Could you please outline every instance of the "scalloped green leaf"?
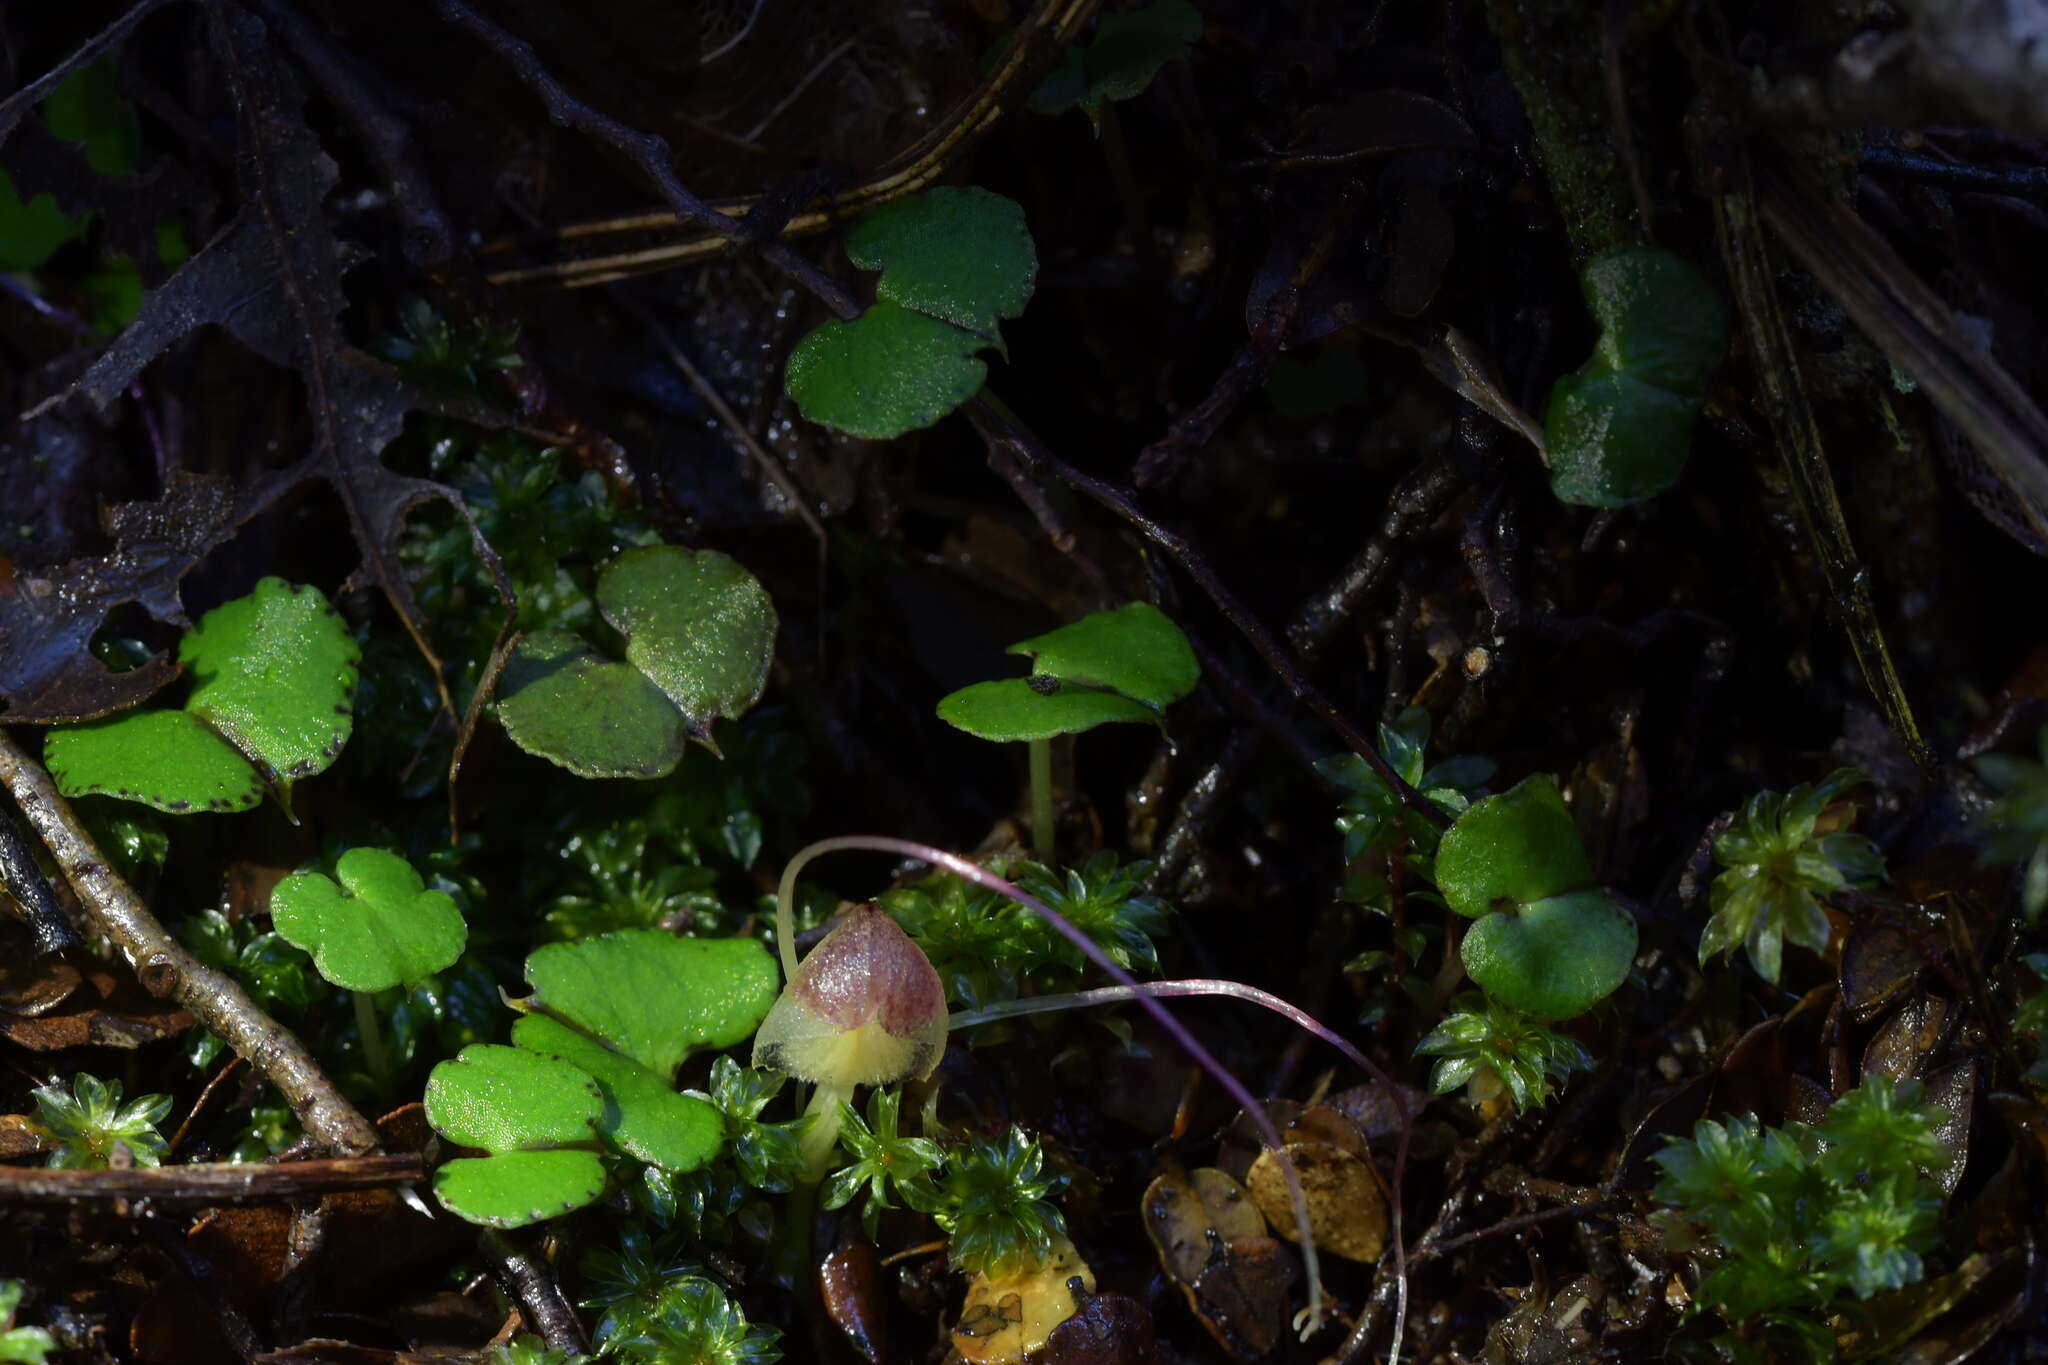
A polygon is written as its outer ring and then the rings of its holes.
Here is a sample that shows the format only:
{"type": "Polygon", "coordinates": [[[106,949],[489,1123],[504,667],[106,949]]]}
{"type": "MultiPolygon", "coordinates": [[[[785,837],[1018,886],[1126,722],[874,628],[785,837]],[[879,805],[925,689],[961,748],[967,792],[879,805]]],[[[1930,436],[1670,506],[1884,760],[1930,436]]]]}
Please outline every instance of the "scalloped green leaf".
{"type": "Polygon", "coordinates": [[[335,865],[339,883],[319,873],[296,874],[280,881],[272,893],[271,910],[274,927],[286,940],[312,954],[321,977],[348,990],[372,992],[416,984],[455,963],[466,942],[466,924],[450,895],[426,888],[418,872],[399,856],[377,848],[355,848],[344,852],[335,865]]]}
{"type": "Polygon", "coordinates": [[[1502,901],[1525,904],[1590,886],[1594,874],[1560,792],[1550,777],[1538,774],[1524,780],[1509,791],[1480,800],[1462,812],[1440,842],[1433,870],[1437,884],[1450,908],[1470,918],[1486,914],[1502,901]]]}
{"type": "Polygon", "coordinates": [[[1101,724],[1115,722],[1160,723],[1159,714],[1143,704],[1113,692],[1062,686],[1050,693],[1038,691],[1031,680],[1018,678],[976,683],[943,697],[936,708],[939,718],[978,737],[995,742],[1036,740],[1085,731],[1101,724]]]}
{"type": "Polygon", "coordinates": [[[587,1206],[602,1194],[607,1176],[598,1154],[579,1150],[535,1150],[448,1161],[436,1170],[432,1183],[437,1199],[452,1212],[472,1223],[508,1229],[530,1225],[587,1206]]]}
{"type": "Polygon", "coordinates": [[[575,1065],[595,1078],[606,1104],[597,1129],[604,1139],[628,1155],[677,1174],[693,1170],[718,1152],[723,1142],[724,1120],[719,1111],[705,1100],[676,1091],[665,1078],[546,1014],[526,1014],[513,1025],[512,1040],[518,1047],[575,1065]]]}
{"type": "Polygon", "coordinates": [[[1459,951],[1468,974],[1492,999],[1542,1020],[1574,1018],[1614,991],[1626,978],[1635,956],[1639,932],[1633,918],[1599,890],[1571,893],[1538,900],[1515,911],[1485,915],[1467,929],[1459,951]]]}
{"type": "Polygon", "coordinates": [[[893,200],[865,214],[848,232],[843,246],[854,265],[881,273],[876,296],[994,340],[1001,320],[1022,314],[1034,290],[1038,266],[1034,244],[1020,204],[978,187],[943,187],[893,200]]]}
{"type": "Polygon", "coordinates": [[[473,1044],[433,1069],[425,1091],[424,1110],[430,1124],[439,1134],[458,1144],[497,1153],[594,1141],[604,1107],[597,1081],[570,1063],[512,1047],[494,1044],[473,1044]]]}
{"type": "Polygon", "coordinates": [[[1082,48],[1070,49],[1067,65],[1032,94],[1029,105],[1038,112],[1054,113],[1078,106],[1095,116],[1103,102],[1129,100],[1146,90],[1165,63],[1185,56],[1204,30],[1201,15],[1187,0],[1159,0],[1135,11],[1107,14],[1099,21],[1094,38],[1082,48]]]}
{"type": "Polygon", "coordinates": [[[740,716],[760,699],[774,652],[777,618],[771,599],[757,579],[731,557],[714,550],[692,551],[668,544],[627,550],[604,566],[597,585],[597,601],[604,618],[627,637],[626,658],[680,709],[690,735],[708,744],[713,720],[740,716]]]}
{"type": "Polygon", "coordinates": [[[731,1046],[750,1036],[779,993],[779,968],[758,940],[681,938],[655,930],[630,930],[599,937],[543,946],[527,957],[526,978],[533,988],[529,1007],[540,1008],[668,1080],[692,1049],[731,1046]]]}
{"type": "Polygon", "coordinates": [[[604,659],[573,635],[557,631],[537,631],[522,639],[506,669],[497,708],[505,732],[519,747],[585,778],[659,778],[673,771],[686,749],[685,718],[659,687],[633,666],[604,659]]]}
{"type": "Polygon", "coordinates": [[[785,373],[785,388],[807,418],[866,439],[888,439],[935,423],[980,391],[988,367],[976,355],[992,342],[942,320],[883,299],[853,321],[827,321],[804,338],[792,352],[785,373]]]}
{"type": "Polygon", "coordinates": [[[260,803],[264,788],[258,772],[224,740],[196,718],[182,711],[129,712],[86,724],[53,728],[46,739],[44,760],[65,796],[104,794],[137,801],[169,813],[247,810],[260,803]]]}
{"type": "Polygon", "coordinates": [[[267,780],[281,787],[324,770],[338,756],[350,733],[360,651],[338,613],[318,590],[267,576],[249,594],[209,611],[181,643],[180,656],[197,682],[185,709],[208,723],[242,753],[267,780]]]}
{"type": "Polygon", "coordinates": [[[1198,683],[1201,670],[1186,636],[1173,621],[1148,602],[1134,602],[1117,609],[1097,612],[1040,636],[1010,645],[1008,653],[1032,656],[1035,672],[1069,683],[1109,689],[1158,710],[1186,696],[1198,683]]]}
{"type": "Polygon", "coordinates": [[[1713,287],[1683,258],[1656,248],[1636,246],[1594,258],[1580,272],[1588,310],[1602,330],[1592,354],[1578,370],[1557,380],[1544,420],[1554,494],[1566,503],[1612,508],[1640,501],[1665,490],[1676,480],[1686,458],[1692,424],[1702,406],[1707,384],[1727,345],[1727,316],[1713,287]]]}

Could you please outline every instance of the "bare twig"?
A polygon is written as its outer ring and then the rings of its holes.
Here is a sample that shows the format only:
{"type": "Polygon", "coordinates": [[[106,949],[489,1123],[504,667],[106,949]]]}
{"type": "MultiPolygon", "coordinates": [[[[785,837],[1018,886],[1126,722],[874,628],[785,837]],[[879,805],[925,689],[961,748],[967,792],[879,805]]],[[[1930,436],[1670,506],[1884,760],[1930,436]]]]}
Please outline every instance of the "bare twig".
{"type": "Polygon", "coordinates": [[[374,1127],[338,1092],[302,1042],[257,1007],[237,981],[197,960],[167,932],[128,884],[111,867],[55,786],[47,771],[0,729],[0,778],[73,886],[95,928],[121,950],[146,990],[182,1004],[205,1026],[265,1075],[290,1103],[307,1133],[344,1157],[375,1152],[380,1142],[374,1127]]]}
{"type": "MultiPolygon", "coordinates": [[[[723,214],[685,187],[674,171],[667,142],[657,135],[637,131],[572,97],[540,62],[531,45],[477,13],[461,0],[435,0],[440,17],[470,31],[506,61],[543,102],[552,118],[616,149],[636,165],[680,218],[729,241],[749,241],[749,228],[742,219],[723,214]]],[[[806,288],[842,318],[854,318],[862,309],[845,288],[780,241],[760,243],[762,257],[806,288]]]]}
{"type": "Polygon", "coordinates": [[[564,1294],[550,1266],[543,1259],[513,1246],[501,1233],[486,1229],[479,1234],[478,1246],[490,1264],[493,1274],[522,1308],[531,1326],[542,1336],[550,1350],[577,1356],[587,1353],[589,1344],[577,1315],[564,1294]]]}
{"type": "Polygon", "coordinates": [[[49,1169],[0,1166],[0,1209],[30,1206],[110,1206],[115,1213],[145,1212],[150,1207],[209,1207],[268,1203],[312,1198],[340,1192],[397,1186],[418,1182],[426,1176],[423,1159],[417,1152],[280,1163],[202,1163],[119,1169],[49,1169]]]}
{"type": "Polygon", "coordinates": [[[63,60],[39,77],[0,101],[0,138],[5,138],[23,114],[43,99],[69,74],[92,61],[116,43],[143,18],[164,4],[167,0],[140,0],[135,5],[86,41],[63,60]]]}
{"type": "Polygon", "coordinates": [[[1241,631],[1294,697],[1328,724],[1409,807],[1440,827],[1448,827],[1449,816],[1402,779],[1365,735],[1305,676],[1285,645],[1226,587],[1207,561],[1184,537],[1152,518],[1138,506],[1131,492],[1090,476],[1066,463],[1044,446],[1001,400],[985,389],[965,409],[987,441],[1006,445],[1028,464],[1045,469],[1119,516],[1154,543],[1202,588],[1228,620],[1241,631]]]}
{"type": "MultiPolygon", "coordinates": [[[[1868,576],[1852,543],[1825,456],[1819,428],[1800,375],[1791,333],[1778,302],[1775,268],[1762,228],[1758,196],[1749,183],[1749,162],[1745,156],[1733,166],[1731,192],[1714,198],[1717,229],[1765,404],[1814,551],[1867,685],[1898,737],[1923,768],[1931,768],[1933,757],[1921,736],[1877,619],[1868,576]]],[[[1853,316],[1858,310],[1843,298],[1853,316]]]]}
{"type": "Polygon", "coordinates": [[[82,941],[75,927],[64,914],[37,863],[34,853],[18,823],[9,811],[0,810],[0,888],[16,902],[27,917],[38,954],[50,954],[76,946],[82,941]]]}

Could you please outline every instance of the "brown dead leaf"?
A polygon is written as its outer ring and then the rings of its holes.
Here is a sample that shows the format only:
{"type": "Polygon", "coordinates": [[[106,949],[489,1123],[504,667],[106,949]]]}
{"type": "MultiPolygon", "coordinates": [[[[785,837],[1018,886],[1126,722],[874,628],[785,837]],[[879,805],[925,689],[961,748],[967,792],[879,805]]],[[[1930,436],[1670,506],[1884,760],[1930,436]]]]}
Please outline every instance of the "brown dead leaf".
{"type": "MultiPolygon", "coordinates": [[[[1316,1246],[1330,1253],[1367,1264],[1377,1261],[1386,1244],[1388,1221],[1386,1202],[1379,1178],[1369,1161],[1357,1153],[1323,1141],[1286,1142],[1285,1152],[1298,1174],[1316,1246]]],[[[1246,1182],[1261,1211],[1279,1236],[1295,1241],[1296,1229],[1290,1194],[1279,1157],[1269,1148],[1254,1163],[1246,1182]]]]}
{"type": "Polygon", "coordinates": [[[89,1045],[131,1049],[180,1034],[194,1025],[193,1017],[174,1002],[156,997],[144,989],[124,964],[92,962],[83,969],[76,989],[66,991],[59,1002],[37,1014],[23,1015],[0,1012],[0,1037],[35,1052],[52,1052],[89,1045]]]}
{"type": "Polygon", "coordinates": [[[1054,1329],[1074,1316],[1083,1298],[1095,1288],[1095,1275],[1069,1239],[1055,1238],[1047,1257],[1038,1264],[996,1278],[981,1273],[972,1276],[958,1324],[950,1334],[954,1350],[975,1365],[992,1365],[996,1362],[1021,1362],[1027,1354],[1042,1349],[1054,1329]]]}
{"type": "Polygon", "coordinates": [[[1140,1302],[1120,1294],[1107,1293],[1088,1296],[1074,1316],[1057,1326],[1048,1339],[1039,1365],[1157,1365],[1159,1356],[1152,1316],[1140,1302]]]}
{"type": "Polygon", "coordinates": [[[1286,1328],[1288,1297],[1298,1271],[1291,1254],[1265,1232],[1265,1220],[1242,1185],[1220,1169],[1202,1168],[1190,1173],[1168,1172],[1155,1179],[1141,1201],[1146,1230],[1169,1276],[1179,1283],[1197,1317],[1217,1341],[1240,1360],[1256,1360],[1276,1345],[1286,1328]]]}

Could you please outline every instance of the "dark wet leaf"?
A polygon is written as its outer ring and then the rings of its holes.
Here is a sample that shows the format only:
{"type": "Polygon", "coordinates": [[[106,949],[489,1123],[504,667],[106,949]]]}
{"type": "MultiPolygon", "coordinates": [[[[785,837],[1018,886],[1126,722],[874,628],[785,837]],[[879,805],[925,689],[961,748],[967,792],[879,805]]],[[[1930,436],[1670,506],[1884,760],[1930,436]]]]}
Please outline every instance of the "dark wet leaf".
{"type": "Polygon", "coordinates": [[[0,713],[9,722],[47,723],[96,719],[144,700],[176,676],[177,669],[161,654],[126,672],[113,672],[90,653],[89,644],[112,608],[133,602],[165,624],[188,625],[178,593],[181,579],[209,550],[232,534],[246,516],[228,482],[173,472],[162,499],[118,505],[105,513],[106,528],[118,547],[103,558],[73,560],[45,576],[19,575],[0,590],[0,713]]]}

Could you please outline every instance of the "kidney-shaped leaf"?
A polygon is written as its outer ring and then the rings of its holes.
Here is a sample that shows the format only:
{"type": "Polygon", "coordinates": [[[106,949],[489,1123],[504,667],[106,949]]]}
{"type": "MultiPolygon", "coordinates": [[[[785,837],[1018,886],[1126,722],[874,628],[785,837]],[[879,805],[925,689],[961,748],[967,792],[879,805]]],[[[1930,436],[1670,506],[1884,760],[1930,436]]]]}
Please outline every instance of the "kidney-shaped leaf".
{"type": "Polygon", "coordinates": [[[433,1069],[424,1096],[425,1113],[434,1130],[455,1143],[495,1153],[592,1142],[604,1107],[596,1081],[575,1065],[517,1048],[493,1044],[473,1044],[433,1069]]]}
{"type": "Polygon", "coordinates": [[[434,1173],[433,1192],[442,1205],[469,1222],[503,1228],[521,1227],[567,1213],[591,1203],[603,1192],[606,1172],[598,1155],[587,1150],[560,1149],[510,1152],[482,1158],[459,1158],[445,1163],[434,1173]]]}
{"type": "Polygon", "coordinates": [[[976,354],[991,341],[940,319],[883,299],[855,320],[825,322],[803,339],[790,355],[785,374],[786,389],[807,418],[867,439],[890,439],[910,430],[930,426],[980,390],[988,369],[976,354]]]}
{"type": "Polygon", "coordinates": [[[534,989],[528,1002],[648,1068],[666,1083],[677,1066],[696,1047],[726,1047],[749,1037],[776,999],[780,973],[767,950],[758,940],[681,938],[655,930],[630,930],[599,937],[544,946],[528,956],[525,976],[534,989]]]}
{"type": "Polygon", "coordinates": [[[1569,504],[1608,507],[1625,505],[1660,493],[1675,480],[1686,457],[1691,425],[1701,406],[1709,378],[1726,348],[1726,315],[1712,286],[1684,258],[1656,248],[1637,246],[1599,256],[1583,267],[1581,282],[1588,309],[1602,330],[1592,355],[1578,371],[1557,380],[1546,414],[1546,441],[1555,495],[1569,504]]]}
{"type": "Polygon", "coordinates": [[[1545,774],[1523,780],[1507,792],[1479,800],[1460,814],[1439,845],[1434,868],[1437,885],[1452,909],[1471,918],[1486,914],[1500,901],[1527,903],[1588,886],[1594,877],[1572,819],[1554,782],[1545,774]]]}
{"type": "Polygon", "coordinates": [[[350,732],[359,649],[336,611],[318,590],[271,577],[261,580],[253,592],[208,612],[181,643],[180,656],[198,682],[185,708],[208,723],[249,759],[268,780],[282,784],[323,771],[339,754],[350,732]]]}
{"type": "Polygon", "coordinates": [[[1000,742],[1047,739],[1059,735],[1081,732],[1107,722],[1159,723],[1159,716],[1150,707],[1113,692],[1082,688],[1059,687],[1049,692],[1037,690],[1028,679],[1017,678],[973,684],[941,698],[936,711],[941,719],[980,738],[1000,742]]]}
{"type": "Polygon", "coordinates": [[[466,941],[466,925],[448,894],[426,889],[420,876],[403,858],[382,849],[358,848],[346,851],[335,864],[341,885],[318,873],[302,873],[282,879],[271,896],[274,928],[288,941],[312,954],[321,976],[348,990],[374,992],[419,982],[455,963],[466,941]]]}
{"type": "Polygon", "coordinates": [[[863,216],[845,236],[847,258],[861,268],[883,272],[877,286],[878,297],[993,339],[1001,319],[1021,315],[1033,292],[1037,271],[1035,248],[1020,204],[984,189],[943,187],[888,202],[863,216]]]}
{"type": "Polygon", "coordinates": [[[587,778],[658,778],[672,772],[685,750],[684,718],[663,691],[632,665],[605,660],[573,635],[557,631],[537,631],[522,639],[506,669],[498,705],[499,718],[510,738],[521,748],[587,778]]]}
{"type": "Polygon", "coordinates": [[[1071,683],[1109,689],[1158,710],[1190,693],[1200,678],[1199,666],[1186,636],[1172,620],[1149,603],[1134,602],[1117,609],[1093,613],[1079,621],[1009,647],[1009,653],[1033,656],[1035,672],[1071,683]]]}
{"type": "Polygon", "coordinates": [[[1538,1019],[1551,1020],[1576,1017],[1616,989],[1626,977],[1635,956],[1638,936],[1634,919],[1599,890],[1560,895],[1523,906],[1519,911],[1486,915],[1470,926],[1461,944],[1461,956],[1469,976],[1491,997],[1538,1019]]]}
{"type": "Polygon", "coordinates": [[[778,617],[760,581],[730,557],[713,550],[692,551],[667,544],[628,550],[608,563],[599,576],[596,599],[605,618],[628,637],[626,657],[680,709],[691,736],[708,741],[713,720],[741,715],[759,700],[773,655],[778,617]]]}
{"type": "Polygon", "coordinates": [[[518,1047],[575,1065],[595,1078],[606,1104],[597,1129],[606,1141],[632,1156],[671,1172],[691,1171],[717,1153],[723,1141],[723,1118],[717,1109],[703,1099],[677,1092],[668,1081],[641,1065],[545,1014],[528,1014],[515,1023],[511,1037],[518,1047]]]}
{"type": "Polygon", "coordinates": [[[44,761],[66,796],[105,794],[131,799],[170,813],[247,810],[260,802],[264,788],[256,771],[228,743],[192,715],[181,711],[130,712],[82,725],[53,728],[46,741],[44,761]]]}

